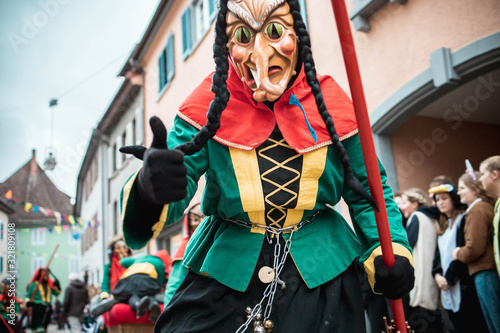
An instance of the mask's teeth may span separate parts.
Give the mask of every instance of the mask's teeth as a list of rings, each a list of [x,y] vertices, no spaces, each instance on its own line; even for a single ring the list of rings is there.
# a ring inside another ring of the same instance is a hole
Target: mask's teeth
[[[258,89],[259,87],[260,89],[260,79],[257,71],[252,69],[250,69],[251,72],[256,83]]]

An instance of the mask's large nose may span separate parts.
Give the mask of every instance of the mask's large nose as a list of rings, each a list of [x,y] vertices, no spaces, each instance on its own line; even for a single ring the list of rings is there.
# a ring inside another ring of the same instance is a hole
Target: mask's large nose
[[[255,38],[254,49],[251,56],[251,60],[256,66],[257,74],[255,78],[258,90],[265,90],[269,94],[276,96],[276,98],[283,94],[284,90],[280,85],[274,84],[270,81],[268,72],[269,68],[269,61],[271,57],[275,54],[274,48],[268,44],[262,33],[257,33]]]

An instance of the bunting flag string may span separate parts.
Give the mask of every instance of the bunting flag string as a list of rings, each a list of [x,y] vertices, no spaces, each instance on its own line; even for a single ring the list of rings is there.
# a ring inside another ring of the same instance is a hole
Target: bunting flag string
[[[17,251],[15,252],[16,256],[22,255],[21,256],[25,255],[30,256],[41,256],[45,257],[49,255],[50,254],[42,252],[22,251]],[[59,258],[79,258],[80,256],[76,254],[64,254],[56,253],[54,257],[54,259]]]
[[[76,217],[72,215],[66,215],[61,213],[57,211],[53,211],[48,208],[43,207],[32,203],[23,201],[19,201],[13,194],[12,190],[10,190],[5,193],[4,197],[9,201],[15,206],[18,204],[22,205],[25,211],[29,213],[31,210],[35,215],[39,212],[43,215],[49,217],[56,217],[57,226],[53,228],[49,228],[49,232],[52,232],[54,230],[59,233],[61,232],[61,224],[64,231],[69,231],[69,227],[71,224],[71,230],[76,231],[75,226],[82,227],[86,225],[89,227],[96,227],[100,226],[101,222],[96,219],[93,219],[89,221],[85,221],[80,217]]]

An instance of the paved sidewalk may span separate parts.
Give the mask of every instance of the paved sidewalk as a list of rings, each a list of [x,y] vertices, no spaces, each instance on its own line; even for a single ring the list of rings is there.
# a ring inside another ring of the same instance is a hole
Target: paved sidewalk
[[[56,324],[49,324],[49,325],[47,329],[47,333],[70,333],[70,330],[67,328],[62,330],[58,330],[58,328]],[[27,333],[31,333],[31,331],[30,329],[26,329],[25,332]]]

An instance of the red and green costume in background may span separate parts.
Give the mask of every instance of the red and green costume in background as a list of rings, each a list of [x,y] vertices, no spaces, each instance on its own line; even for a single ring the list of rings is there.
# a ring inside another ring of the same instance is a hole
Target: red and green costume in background
[[[103,280],[101,286],[101,298],[108,297],[112,293],[115,286],[119,280],[126,269],[120,264],[120,260],[114,252],[112,259],[110,263],[105,264],[104,269]]]
[[[381,253],[373,210],[368,203],[357,196],[344,182],[343,168],[333,148],[323,121],[318,113],[313,96],[301,70],[294,83],[274,105],[273,110],[253,99],[251,90],[243,84],[231,65],[227,82],[231,97],[221,117],[221,126],[215,135],[200,152],[185,157],[184,162],[188,169],[188,196],[183,200],[166,205],[157,220],[147,227],[137,203],[134,184],[137,173],[130,178],[122,191],[123,231],[127,245],[134,249],[142,248],[160,233],[164,226],[174,223],[181,217],[196,191],[199,178],[205,174],[206,184],[202,201],[202,211],[207,217],[194,233],[187,247],[183,263],[194,272],[209,277],[234,290],[245,291],[254,270],[265,236],[261,229],[248,228],[223,220],[227,218],[256,224],[288,227],[310,218],[318,211],[323,212],[295,233],[290,253],[303,280],[309,288],[314,288],[340,275],[359,255],[373,288],[374,280],[373,258]],[[333,118],[337,132],[349,155],[354,174],[368,191],[368,182],[362,155],[352,103],[330,76],[318,76],[328,109]],[[174,147],[191,139],[206,121],[206,110],[213,98],[210,75],[193,92],[182,105],[168,136],[168,146]],[[397,205],[392,201],[392,192],[386,181],[385,169],[379,164],[395,254],[412,257]],[[354,231],[337,211],[331,208],[342,198],[349,204]],[[282,175],[289,172],[290,179],[285,185],[272,179],[272,173],[279,170]],[[277,126],[284,139],[277,140],[270,137]],[[300,102],[300,106],[289,103],[292,95]],[[310,127],[316,132],[317,140],[312,137]],[[288,156],[282,161],[278,156]]]
[[[176,291],[186,275],[188,271],[188,268],[182,264],[187,244],[194,231],[191,227],[189,221],[190,218],[189,213],[192,208],[199,205],[199,203],[196,203],[189,208],[184,217],[184,230],[186,234],[182,240],[172,258],[172,264],[171,271],[169,276],[167,285],[165,291],[164,304],[167,305],[170,301]]]
[[[12,313],[11,309],[13,309],[15,315],[14,322],[17,320],[20,309],[20,305],[24,302],[15,296],[16,295],[9,296],[7,292],[2,292],[0,295],[0,314],[5,321],[0,322],[0,328],[2,332],[8,332],[8,328],[4,326],[6,322],[9,326],[9,321],[12,322],[13,318],[8,315]],[[15,327],[11,324],[10,327],[12,329]]]
[[[52,296],[58,296],[61,291],[60,287],[50,278],[45,282],[39,282],[39,278],[42,269],[38,269],[35,273],[34,277],[28,282],[27,289],[26,298],[30,300],[32,309],[31,330],[34,333],[46,332],[46,328],[49,322],[52,311],[51,307],[52,301]],[[44,273],[48,275],[48,272]]]

